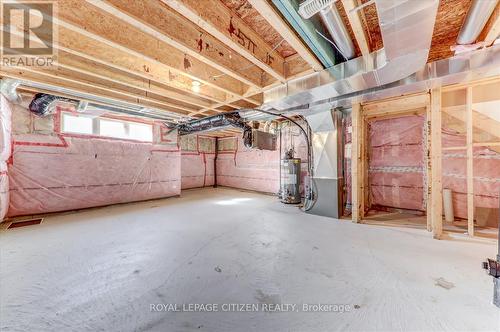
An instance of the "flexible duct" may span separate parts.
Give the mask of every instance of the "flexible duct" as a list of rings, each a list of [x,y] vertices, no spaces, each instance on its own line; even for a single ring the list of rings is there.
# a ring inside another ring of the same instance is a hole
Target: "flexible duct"
[[[471,7],[468,12],[468,13],[457,38],[457,43],[462,45],[474,43],[485,26],[487,22],[493,11],[497,5],[499,0],[473,0]]]
[[[45,116],[54,113],[55,109],[55,105],[59,102],[67,102],[73,104],[78,104],[78,101],[62,97],[41,93],[37,93],[29,105],[29,110],[39,116]]]
[[[0,93],[4,95],[10,102],[16,103],[20,103],[22,98],[21,97],[17,92],[17,88],[20,84],[21,83],[17,80],[12,79],[8,78],[2,78],[0,81]]]
[[[332,37],[335,44],[339,52],[347,59],[352,59],[355,55],[355,49],[352,41],[350,36],[334,3],[332,3],[326,8],[321,10],[319,13],[325,26]]]
[[[324,24],[332,38],[335,46],[342,55],[347,59],[352,59],[355,54],[355,50],[354,45],[335,4],[336,0],[309,0],[301,4],[299,8],[299,13],[304,19],[308,19],[314,15],[319,14]]]
[[[284,109],[348,94],[384,85],[405,78],[423,68],[427,62],[439,0],[404,1],[398,0],[375,0],[384,44],[383,49],[366,56],[347,61],[320,72],[314,73],[308,76],[289,81],[286,85],[279,86],[264,93],[264,108],[269,107],[280,109]]]

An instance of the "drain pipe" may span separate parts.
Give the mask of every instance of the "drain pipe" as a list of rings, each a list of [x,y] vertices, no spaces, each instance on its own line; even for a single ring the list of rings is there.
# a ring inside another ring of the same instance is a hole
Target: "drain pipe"
[[[485,26],[493,11],[497,5],[499,0],[473,0],[471,7],[468,12],[457,38],[457,44],[463,45],[472,44],[476,41],[479,35]]]
[[[355,51],[353,43],[345,25],[344,24],[335,4],[336,0],[309,0],[300,4],[298,13],[306,20],[319,13],[322,21],[333,39],[335,46],[345,59],[352,59],[355,55]]]

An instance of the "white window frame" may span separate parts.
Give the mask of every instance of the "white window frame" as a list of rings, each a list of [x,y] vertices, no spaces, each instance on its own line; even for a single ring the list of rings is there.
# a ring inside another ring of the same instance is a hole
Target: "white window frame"
[[[104,117],[94,117],[84,114],[76,114],[69,112],[61,112],[60,123],[62,133],[68,134],[90,136],[94,136],[119,140],[123,140],[132,141],[152,143],[154,139],[154,128],[153,124],[124,120],[122,120]],[[81,117],[92,118],[92,134],[81,133],[69,131],[66,131],[64,127],[64,116]],[[121,123],[124,125],[125,137],[118,137],[114,136],[102,135],[100,131],[100,124],[101,120]],[[151,128],[151,140],[142,140],[134,138],[130,138],[130,124],[136,124],[148,126]]]

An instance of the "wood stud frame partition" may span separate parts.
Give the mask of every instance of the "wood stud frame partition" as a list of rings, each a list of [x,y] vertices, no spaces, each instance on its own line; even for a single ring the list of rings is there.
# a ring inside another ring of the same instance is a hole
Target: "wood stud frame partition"
[[[479,146],[500,146],[500,142],[489,142],[479,143],[473,141],[473,110],[472,106],[473,88],[481,85],[500,82],[498,77],[469,83],[433,88],[424,93],[410,95],[365,103],[357,103],[352,105],[352,144],[351,148],[352,198],[352,221],[358,223],[363,221],[368,205],[368,170],[369,160],[367,151],[368,135],[368,120],[396,117],[413,114],[426,114],[425,128],[426,148],[425,172],[427,181],[426,185],[427,189],[424,195],[427,202],[427,230],[433,233],[434,238],[439,239],[443,238],[443,206],[442,183],[442,110],[441,103],[442,93],[459,89],[466,89],[466,147],[443,148],[446,150],[467,149],[467,233],[470,237],[474,237],[474,187],[473,148]]]

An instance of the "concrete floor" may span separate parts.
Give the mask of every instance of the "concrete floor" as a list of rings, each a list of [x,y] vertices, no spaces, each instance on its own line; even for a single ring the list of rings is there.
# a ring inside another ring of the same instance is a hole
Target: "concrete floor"
[[[416,229],[363,225],[304,214],[295,207],[282,205],[273,197],[221,188],[186,191],[182,197],[96,209],[47,217],[42,224],[6,230],[0,233],[0,315],[1,331],[246,331],[330,331],[334,330],[365,331],[499,331],[499,310],[491,304],[492,281],[481,268],[482,259],[495,256],[496,246],[493,241],[454,240],[436,241],[425,231]],[[220,305],[229,303],[260,304],[258,312],[153,312],[150,304],[175,304],[216,303]],[[301,312],[302,304],[349,304],[349,312]],[[297,304],[298,312],[261,312],[263,304]]]

